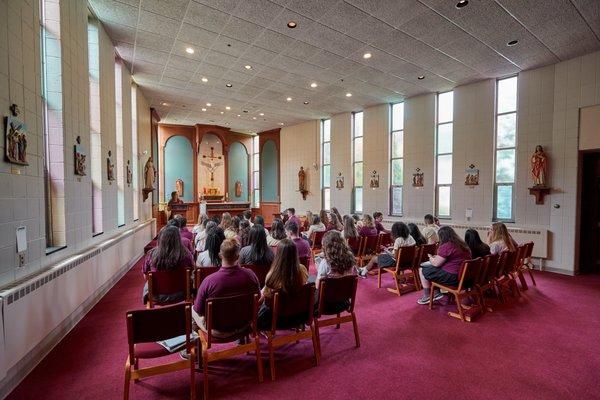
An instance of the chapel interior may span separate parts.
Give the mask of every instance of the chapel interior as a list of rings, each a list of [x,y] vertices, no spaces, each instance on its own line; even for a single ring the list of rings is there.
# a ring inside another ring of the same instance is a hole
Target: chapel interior
[[[0,112],[2,119],[0,179],[0,399],[508,399],[598,399],[600,272],[600,0],[0,0]]]

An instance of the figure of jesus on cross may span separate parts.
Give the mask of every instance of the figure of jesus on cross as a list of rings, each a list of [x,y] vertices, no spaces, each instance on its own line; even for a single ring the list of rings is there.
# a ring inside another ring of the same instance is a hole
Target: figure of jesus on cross
[[[215,156],[214,151],[214,147],[211,147],[211,152],[209,156],[205,155],[202,155],[203,159],[208,159],[208,161],[202,161],[201,164],[207,168],[210,173],[211,187],[214,187],[214,173],[218,167],[224,163],[221,161],[215,161],[217,160],[221,160],[223,156]]]

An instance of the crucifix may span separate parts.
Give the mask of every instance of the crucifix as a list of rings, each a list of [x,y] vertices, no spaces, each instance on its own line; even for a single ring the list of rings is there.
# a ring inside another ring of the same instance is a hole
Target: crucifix
[[[211,147],[211,152],[209,156],[205,155],[202,155],[203,159],[208,159],[208,161],[202,161],[201,164],[205,166],[207,168],[211,175],[211,187],[214,187],[214,173],[218,167],[224,164],[220,161],[215,161],[217,160],[221,160],[223,156],[215,156],[214,151],[214,147]]]

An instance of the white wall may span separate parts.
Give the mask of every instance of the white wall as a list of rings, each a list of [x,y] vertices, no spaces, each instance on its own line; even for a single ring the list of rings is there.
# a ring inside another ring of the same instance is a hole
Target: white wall
[[[518,105],[516,195],[515,204],[515,226],[545,228],[549,230],[549,255],[544,266],[549,270],[570,274],[577,272],[577,258],[576,239],[577,235],[579,108],[600,104],[600,51],[584,56],[519,74]],[[452,223],[466,222],[465,211],[471,207],[474,217],[468,223],[479,225],[491,223],[493,212],[495,79],[456,87],[454,93],[453,181],[451,207]],[[436,94],[428,94],[407,99],[405,103],[404,140],[404,219],[421,220],[424,214],[434,212],[434,159]],[[364,109],[364,171],[365,185],[363,205],[365,212],[382,211],[386,215],[389,211],[388,196],[389,178],[389,109],[387,104]],[[350,212],[352,181],[351,154],[351,113],[344,113],[331,117],[332,144],[331,149],[332,205],[339,208],[342,213]],[[282,177],[293,178],[297,172],[298,153],[304,154],[301,159],[306,163],[315,159],[313,146],[319,137],[315,124],[304,123],[282,130],[281,144],[282,148],[281,164]],[[550,157],[549,182],[553,189],[543,205],[535,205],[535,199],[527,192],[531,184],[529,159],[537,143],[543,145]],[[282,195],[286,206],[294,206],[301,211],[308,207],[313,211],[320,209],[320,198],[304,203],[286,190],[296,187],[295,178],[292,186],[283,186]],[[465,170],[471,163],[480,169],[480,185],[473,188],[464,186]],[[380,174],[380,190],[369,190],[368,185],[369,174],[374,168]],[[424,174],[424,188],[412,188],[412,175],[418,166]],[[346,186],[343,190],[335,190],[335,178],[340,171],[344,174]],[[297,149],[302,145],[312,149],[305,153]],[[312,189],[316,198],[319,192]]]

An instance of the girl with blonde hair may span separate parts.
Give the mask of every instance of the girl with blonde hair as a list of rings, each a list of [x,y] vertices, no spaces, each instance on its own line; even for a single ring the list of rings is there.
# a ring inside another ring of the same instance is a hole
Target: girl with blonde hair
[[[500,222],[493,223],[490,231],[488,231],[488,241],[490,248],[491,254],[497,254],[501,252],[506,250],[511,251],[516,251],[517,244],[509,233],[507,228],[505,224]]]

